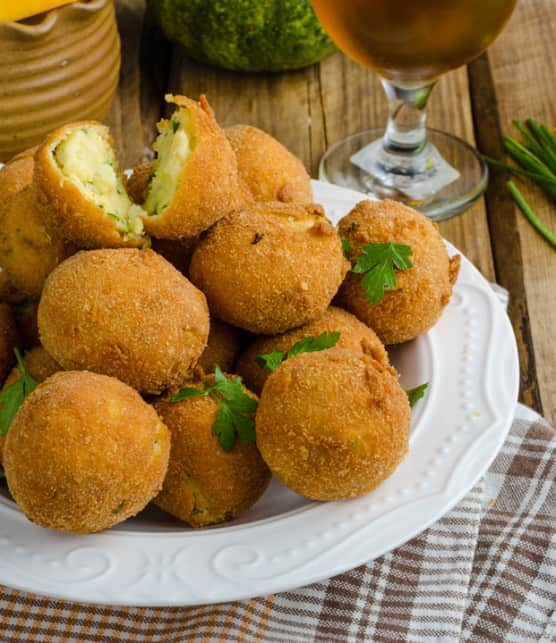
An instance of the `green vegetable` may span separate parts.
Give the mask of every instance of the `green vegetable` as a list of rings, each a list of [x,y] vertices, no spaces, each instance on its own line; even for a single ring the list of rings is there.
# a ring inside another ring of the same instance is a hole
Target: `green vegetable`
[[[294,344],[286,355],[282,350],[276,350],[264,355],[259,356],[257,360],[258,365],[271,371],[275,370],[284,360],[298,355],[302,353],[312,352],[316,352],[328,349],[336,345],[340,337],[340,332],[323,332],[317,337],[310,336],[302,339]]]
[[[415,405],[417,401],[424,397],[426,391],[428,387],[428,383],[424,383],[414,388],[410,389],[409,388],[406,392],[411,408]]]
[[[172,122],[172,130],[174,134],[176,133],[179,128],[179,121],[175,119],[173,119]]]
[[[412,267],[411,257],[413,249],[409,246],[390,242],[388,243],[368,243],[363,248],[363,252],[357,259],[352,272],[365,275],[361,281],[361,285],[364,289],[366,299],[373,305],[383,299],[385,289],[393,289],[396,285],[396,280],[394,269],[404,270]]]
[[[206,381],[203,389],[186,387],[181,390],[170,399],[174,403],[200,396],[209,396],[219,404],[219,410],[212,429],[213,433],[218,436],[220,445],[224,451],[230,452],[235,444],[236,434],[242,444],[250,443],[255,441],[255,426],[254,415],[257,409],[257,401],[248,396],[244,391],[239,377],[228,379],[217,364],[215,365],[214,378],[214,384],[208,386]]]
[[[148,4],[166,37],[182,46],[188,56],[202,63],[239,71],[277,71],[300,68],[310,65],[338,50],[323,30],[314,14],[309,0],[149,0]]]
[[[348,254],[351,250],[352,249],[352,245],[348,239],[344,237],[341,237],[341,241],[342,249],[345,259],[349,259]]]
[[[507,151],[519,165],[515,166],[485,156],[484,158],[492,165],[503,168],[513,173],[528,177],[540,186],[552,199],[556,200],[556,139],[550,129],[532,119],[527,119],[524,124],[514,120],[513,124],[522,135],[525,140],[521,142],[509,136],[504,137],[504,144]],[[510,180],[506,185],[517,204],[530,222],[545,239],[554,246],[556,246],[556,236],[547,229],[529,205],[514,183]]]
[[[544,225],[539,218],[526,201],[516,186],[512,181],[507,181],[507,186],[514,199],[524,214],[530,222],[550,244],[556,247],[556,235],[549,231]]]
[[[19,351],[16,347],[14,350],[21,374],[20,378],[0,393],[0,435],[6,435],[17,411],[27,396],[38,386],[38,382],[31,377],[27,372]]]

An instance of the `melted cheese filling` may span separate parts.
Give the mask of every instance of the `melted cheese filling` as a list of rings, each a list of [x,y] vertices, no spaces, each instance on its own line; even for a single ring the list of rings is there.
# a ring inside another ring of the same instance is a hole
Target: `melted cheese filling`
[[[71,131],[68,135],[54,150],[54,158],[62,174],[76,185],[84,195],[104,211],[104,213],[114,221],[117,231],[123,236],[140,236],[143,231],[143,223],[141,217],[144,213],[141,207],[132,203],[117,172],[117,163],[112,148],[99,131],[92,126],[87,126]]]
[[[177,189],[182,170],[191,152],[191,145],[189,136],[187,132],[187,110],[178,108],[170,120],[162,120],[157,126],[159,135],[152,146],[158,157],[153,161],[153,171],[146,199],[143,206],[149,215],[154,216],[162,214],[171,202]]]

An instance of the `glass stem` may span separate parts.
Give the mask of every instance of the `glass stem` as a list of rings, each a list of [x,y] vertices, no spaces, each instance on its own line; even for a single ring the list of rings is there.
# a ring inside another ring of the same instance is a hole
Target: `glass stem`
[[[389,114],[387,127],[383,140],[383,146],[386,153],[401,154],[405,156],[419,154],[424,148],[426,144],[426,108],[429,96],[436,82],[432,82],[416,88],[404,88],[397,86],[382,78],[382,84],[389,102]]]

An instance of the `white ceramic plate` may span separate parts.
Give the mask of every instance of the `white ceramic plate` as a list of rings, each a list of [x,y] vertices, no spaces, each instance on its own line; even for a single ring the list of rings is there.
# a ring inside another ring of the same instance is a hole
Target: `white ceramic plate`
[[[414,407],[409,455],[387,482],[364,497],[345,502],[315,503],[297,496],[274,480],[262,499],[240,519],[226,526],[193,531],[152,507],[138,517],[104,533],[78,537],[46,530],[29,523],[6,494],[0,496],[0,584],[64,599],[119,605],[193,605],[235,600],[295,588],[335,575],[379,556],[414,537],[449,510],[471,488],[488,467],[501,446],[510,427],[517,398],[519,368],[514,336],[505,311],[480,273],[463,257],[461,271],[450,303],[438,324],[427,334],[393,351],[390,357],[401,373],[401,382],[405,389],[429,381],[428,395]],[[360,194],[314,181],[315,200],[323,204],[329,217],[335,222],[363,198]]]

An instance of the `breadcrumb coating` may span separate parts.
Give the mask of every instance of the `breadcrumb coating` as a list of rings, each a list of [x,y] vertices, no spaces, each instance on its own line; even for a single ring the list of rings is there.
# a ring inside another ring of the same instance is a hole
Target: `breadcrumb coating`
[[[340,332],[340,336],[336,346],[365,354],[380,362],[386,367],[390,366],[388,356],[384,346],[373,330],[358,320],[355,316],[344,310],[330,305],[321,318],[280,335],[269,337],[260,337],[254,340],[240,356],[237,364],[236,371],[242,378],[245,385],[259,396],[262,391],[264,385],[270,374],[270,370],[257,364],[257,357],[278,350],[286,353],[300,340],[307,337],[317,337],[324,332]]]
[[[322,316],[342,281],[348,266],[343,256],[340,240],[334,228],[326,219],[320,206],[267,202],[255,204],[229,215],[213,226],[199,243],[193,255],[190,266],[190,279],[205,293],[212,314],[223,321],[255,333],[274,334],[286,331]]]
[[[385,344],[396,344],[408,341],[429,330],[438,320],[449,301],[459,271],[460,255],[450,258],[436,225],[430,219],[406,205],[389,200],[379,202],[361,201],[339,224],[339,233],[352,245],[349,255],[353,263],[366,244],[394,242],[411,246],[413,253],[411,258],[413,267],[405,270],[395,270],[397,284],[394,289],[386,290],[383,299],[374,305],[369,303],[360,284],[363,275],[348,273],[339,291],[336,303],[350,311],[373,329]]]
[[[274,201],[308,203],[313,202],[313,195],[309,176],[302,162],[277,140],[267,133],[255,127],[239,124],[224,129],[225,133],[231,144],[237,158],[240,178],[256,201]]]
[[[233,519],[245,511],[256,502],[266,489],[271,476],[254,443],[242,444],[237,439],[232,451],[226,452],[221,448],[218,437],[211,431],[219,409],[217,401],[208,396],[192,398],[178,403],[165,401],[157,403],[155,407],[172,434],[172,445],[168,470],[161,493],[155,499],[156,505],[194,527],[200,527]],[[251,397],[255,396],[245,390]]]
[[[43,527],[79,534],[97,532],[108,528],[138,513],[161,489],[167,468],[170,446],[170,433],[152,407],[144,401],[136,391],[114,378],[83,371],[59,372],[48,379],[29,395],[15,416],[7,436],[4,453],[4,468],[10,492],[29,520]]]
[[[180,385],[187,377],[205,348],[209,330],[208,309],[204,295],[160,255],[148,249],[105,249],[79,252],[61,264],[47,279],[39,305],[38,320],[41,342],[49,353],[66,369],[86,369],[117,377],[142,392],[157,394],[170,387]]]
[[[391,475],[407,453],[411,416],[407,395],[399,384],[395,372],[365,355],[340,348],[333,348],[322,352],[306,353],[287,360],[270,375],[262,392],[256,416],[257,445],[263,458],[271,470],[284,484],[297,493],[313,500],[338,500],[356,497],[371,491]]]

